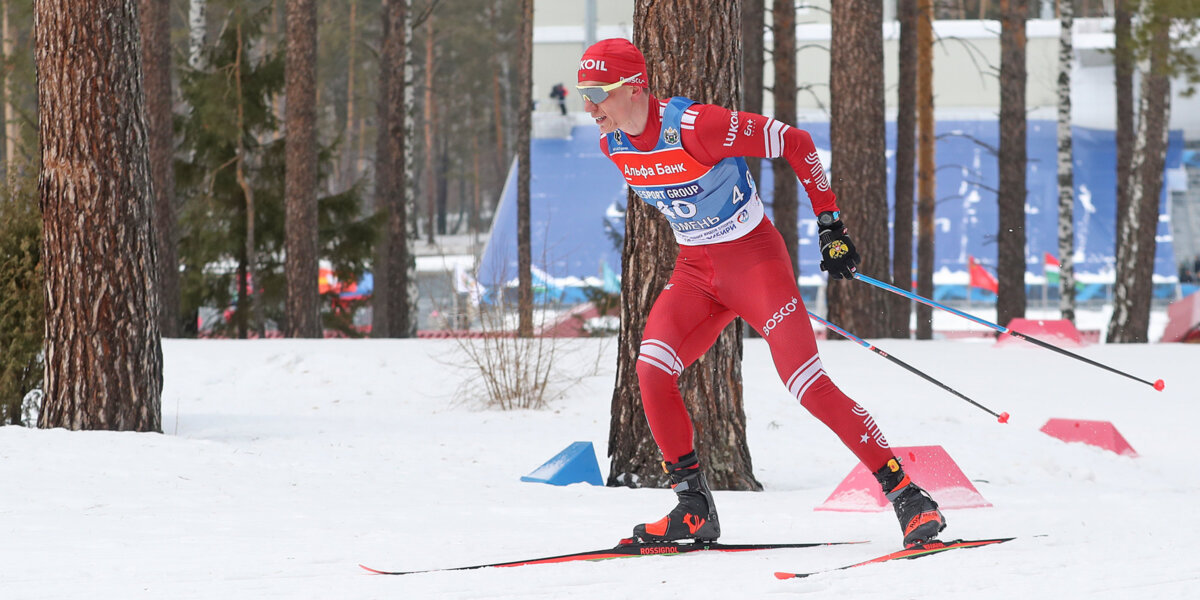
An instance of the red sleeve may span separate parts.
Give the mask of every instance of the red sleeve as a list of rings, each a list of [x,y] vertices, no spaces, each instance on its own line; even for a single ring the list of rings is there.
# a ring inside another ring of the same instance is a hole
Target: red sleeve
[[[712,165],[727,157],[739,157],[785,158],[803,185],[812,203],[814,214],[829,211],[838,211],[835,195],[832,191],[809,132],[755,113],[732,111],[716,105],[695,104],[685,112],[681,126],[683,130],[682,142],[686,150],[703,163]]]

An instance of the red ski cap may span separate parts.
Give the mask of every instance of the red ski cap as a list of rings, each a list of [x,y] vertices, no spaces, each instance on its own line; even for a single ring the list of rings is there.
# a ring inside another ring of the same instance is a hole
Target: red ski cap
[[[632,77],[624,85],[643,87],[648,87],[648,76],[644,56],[632,43],[623,38],[611,38],[597,42],[587,49],[581,58],[578,74],[578,82],[589,81],[604,83],[614,83],[623,79]]]

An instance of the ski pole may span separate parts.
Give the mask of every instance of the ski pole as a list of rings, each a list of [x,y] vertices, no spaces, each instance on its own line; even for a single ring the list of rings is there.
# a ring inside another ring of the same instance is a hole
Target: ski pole
[[[1165,382],[1161,379],[1151,382],[1087,358],[1046,342],[947,306],[911,292],[862,274],[857,274],[856,278],[872,285],[907,297],[918,302],[934,307],[967,319],[995,330],[1002,334],[1006,333],[1015,338],[1020,339],[1111,372],[1148,385],[1161,392],[1165,386]]]
[[[1009,415],[1006,411],[998,414],[945,384],[866,341],[809,311],[808,315],[812,319],[852,341],[885,358],[977,407],[997,418],[1000,423],[1008,423]]]

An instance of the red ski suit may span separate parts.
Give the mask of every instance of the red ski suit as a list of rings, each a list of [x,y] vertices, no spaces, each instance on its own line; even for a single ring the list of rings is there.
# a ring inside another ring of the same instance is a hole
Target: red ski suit
[[[783,240],[770,221],[764,217],[758,225],[734,239],[699,245],[681,245],[672,276],[656,300],[644,329],[637,367],[638,380],[648,422],[665,460],[672,463],[693,450],[693,427],[677,383],[682,370],[699,358],[734,317],[740,316],[765,337],[781,380],[802,405],[832,430],[872,473],[883,467],[894,454],[869,413],[843,393],[825,374],[818,354],[816,342]],[[704,165],[714,165],[726,157],[784,157],[799,174],[816,212],[837,211],[836,200],[821,170],[810,134],[759,114],[733,112],[719,106],[695,104],[688,109],[679,132],[684,152]],[[649,152],[658,144],[666,102],[652,98],[646,127],[640,136],[627,136],[636,151]],[[609,155],[607,136],[601,138],[601,149]]]

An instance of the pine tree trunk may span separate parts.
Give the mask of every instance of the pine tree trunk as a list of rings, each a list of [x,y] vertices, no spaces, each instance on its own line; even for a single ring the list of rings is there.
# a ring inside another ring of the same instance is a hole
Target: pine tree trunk
[[[773,7],[774,117],[777,121],[791,125],[796,125],[797,82],[796,69],[796,9],[793,0],[774,0]],[[793,273],[799,276],[798,245],[798,182],[785,158],[781,157],[771,161],[774,178],[772,220],[784,241],[791,259]]]
[[[1137,135],[1131,168],[1130,199],[1117,241],[1116,272],[1113,300],[1113,312],[1107,332],[1107,341],[1111,343],[1140,343],[1148,341],[1149,314],[1153,288],[1153,277],[1159,209],[1167,144],[1167,127],[1170,104],[1170,80],[1167,74],[1167,62],[1170,49],[1169,19],[1151,6],[1143,5],[1141,11],[1150,35],[1148,64],[1143,64]]]
[[[1060,264],[1059,294],[1061,318],[1075,322],[1074,235],[1074,195],[1073,154],[1071,120],[1071,70],[1073,63],[1073,45],[1072,30],[1074,18],[1074,0],[1060,0],[1060,29],[1057,119],[1058,157],[1057,165],[1058,183],[1058,253]]]
[[[1026,16],[1028,12],[1028,0],[1004,0],[1001,5],[1003,13],[1001,39],[999,142],[998,243],[997,277],[998,281],[997,308],[997,324],[1006,325],[1011,319],[1024,317],[1026,308],[1025,277],[1026,268],[1025,247],[1026,166],[1027,162],[1025,101],[1026,89]]]
[[[342,160],[340,188],[344,190],[350,188],[358,178],[358,160],[361,154],[356,151],[356,137],[361,138],[361,130],[358,126],[356,111],[356,83],[358,34],[357,21],[357,12],[358,0],[350,0],[348,21],[349,33],[347,67],[347,102],[343,141],[344,145]]]
[[[522,13],[518,56],[517,137],[518,170],[517,199],[518,277],[518,309],[519,313],[518,336],[524,338],[533,337],[533,303],[531,263],[530,186],[531,177],[530,146],[532,91],[532,47],[533,25],[533,0],[521,0]]]
[[[286,131],[285,216],[287,297],[286,304],[287,336],[303,338],[320,338],[323,334],[320,314],[318,286],[319,277],[318,246],[316,103],[317,14],[315,0],[286,0],[286,86],[285,125]]]
[[[761,114],[763,110],[764,76],[764,63],[765,11],[764,0],[743,0],[742,5],[743,77],[742,83],[743,97],[742,109],[748,112]],[[749,157],[745,159],[755,182],[761,182],[761,158]]]
[[[384,227],[377,244],[373,270],[374,286],[372,297],[372,338],[392,338],[388,309],[389,305],[390,276],[389,261],[392,231],[391,220],[391,199],[394,187],[391,174],[392,161],[390,155],[390,106],[388,96],[395,65],[391,64],[387,45],[391,35],[391,21],[390,4],[404,0],[382,0],[381,11],[381,49],[379,60],[379,93],[376,112],[377,130],[374,171],[374,205],[377,212],[382,218]]]
[[[899,2],[900,37],[899,41],[895,163],[892,284],[907,290],[912,288],[915,149],[916,135],[917,54],[916,49],[917,5],[911,1]],[[889,310],[890,326],[884,335],[888,337],[909,338],[911,330],[912,302],[901,295],[891,295]]]
[[[636,378],[636,362],[647,313],[669,276],[678,249],[666,220],[630,193],[626,215],[617,374],[612,404],[609,445],[611,464],[608,485],[665,486],[666,477],[659,465],[661,456],[648,428]],[[738,67],[741,62],[740,26],[736,0],[718,0],[701,5],[683,0],[662,1],[638,0],[634,7],[635,43],[646,57],[652,93],[663,98],[681,94],[700,102],[736,107],[740,100]],[[746,442],[741,380],[741,319],[736,319],[721,335],[709,351],[681,374],[680,388],[694,425],[697,451],[712,486],[719,489],[760,490],[762,485],[755,479]]]
[[[890,269],[890,253],[887,220],[887,189],[883,45],[882,30],[882,4],[876,0],[843,0],[832,4],[831,107],[832,182],[844,220],[862,257],[861,273],[876,275],[888,273]],[[827,288],[829,317],[831,321],[862,337],[877,337],[887,329],[889,299],[869,286],[851,281],[830,279]]]
[[[436,158],[435,143],[436,106],[434,100],[434,60],[435,44],[433,23],[435,18],[431,12],[426,21],[425,53],[424,114],[425,166],[425,187],[423,191],[426,197],[427,241],[430,246],[434,246],[436,229],[435,224],[435,207],[438,190],[435,163]]]
[[[2,71],[3,84],[0,90],[3,94],[3,111],[1,115],[4,120],[4,167],[5,175],[4,182],[12,189],[17,176],[16,169],[16,144],[19,133],[19,129],[16,120],[14,101],[13,76],[6,67]],[[14,54],[15,44],[10,18],[10,0],[2,0],[0,6],[0,43],[5,61],[10,61]]]
[[[173,114],[170,67],[171,63],[169,5],[159,0],[140,0],[139,4],[143,45],[144,85],[146,100],[149,151],[154,194],[155,245],[158,258],[158,273],[160,309],[159,326],[163,337],[180,337],[182,324],[180,313],[181,294],[178,262],[175,199]]]
[[[43,256],[46,326],[44,399],[38,426],[161,432],[162,361],[153,217],[154,211],[146,126],[136,0],[37,0],[34,4],[39,127],[42,150],[42,169],[38,184],[44,228]]]
[[[918,165],[917,214],[917,293],[927,298],[933,298],[933,276],[935,257],[936,149],[933,86],[933,0],[919,0],[916,31],[917,61]],[[932,307],[919,303],[916,308],[916,339],[925,340],[932,339]]]

